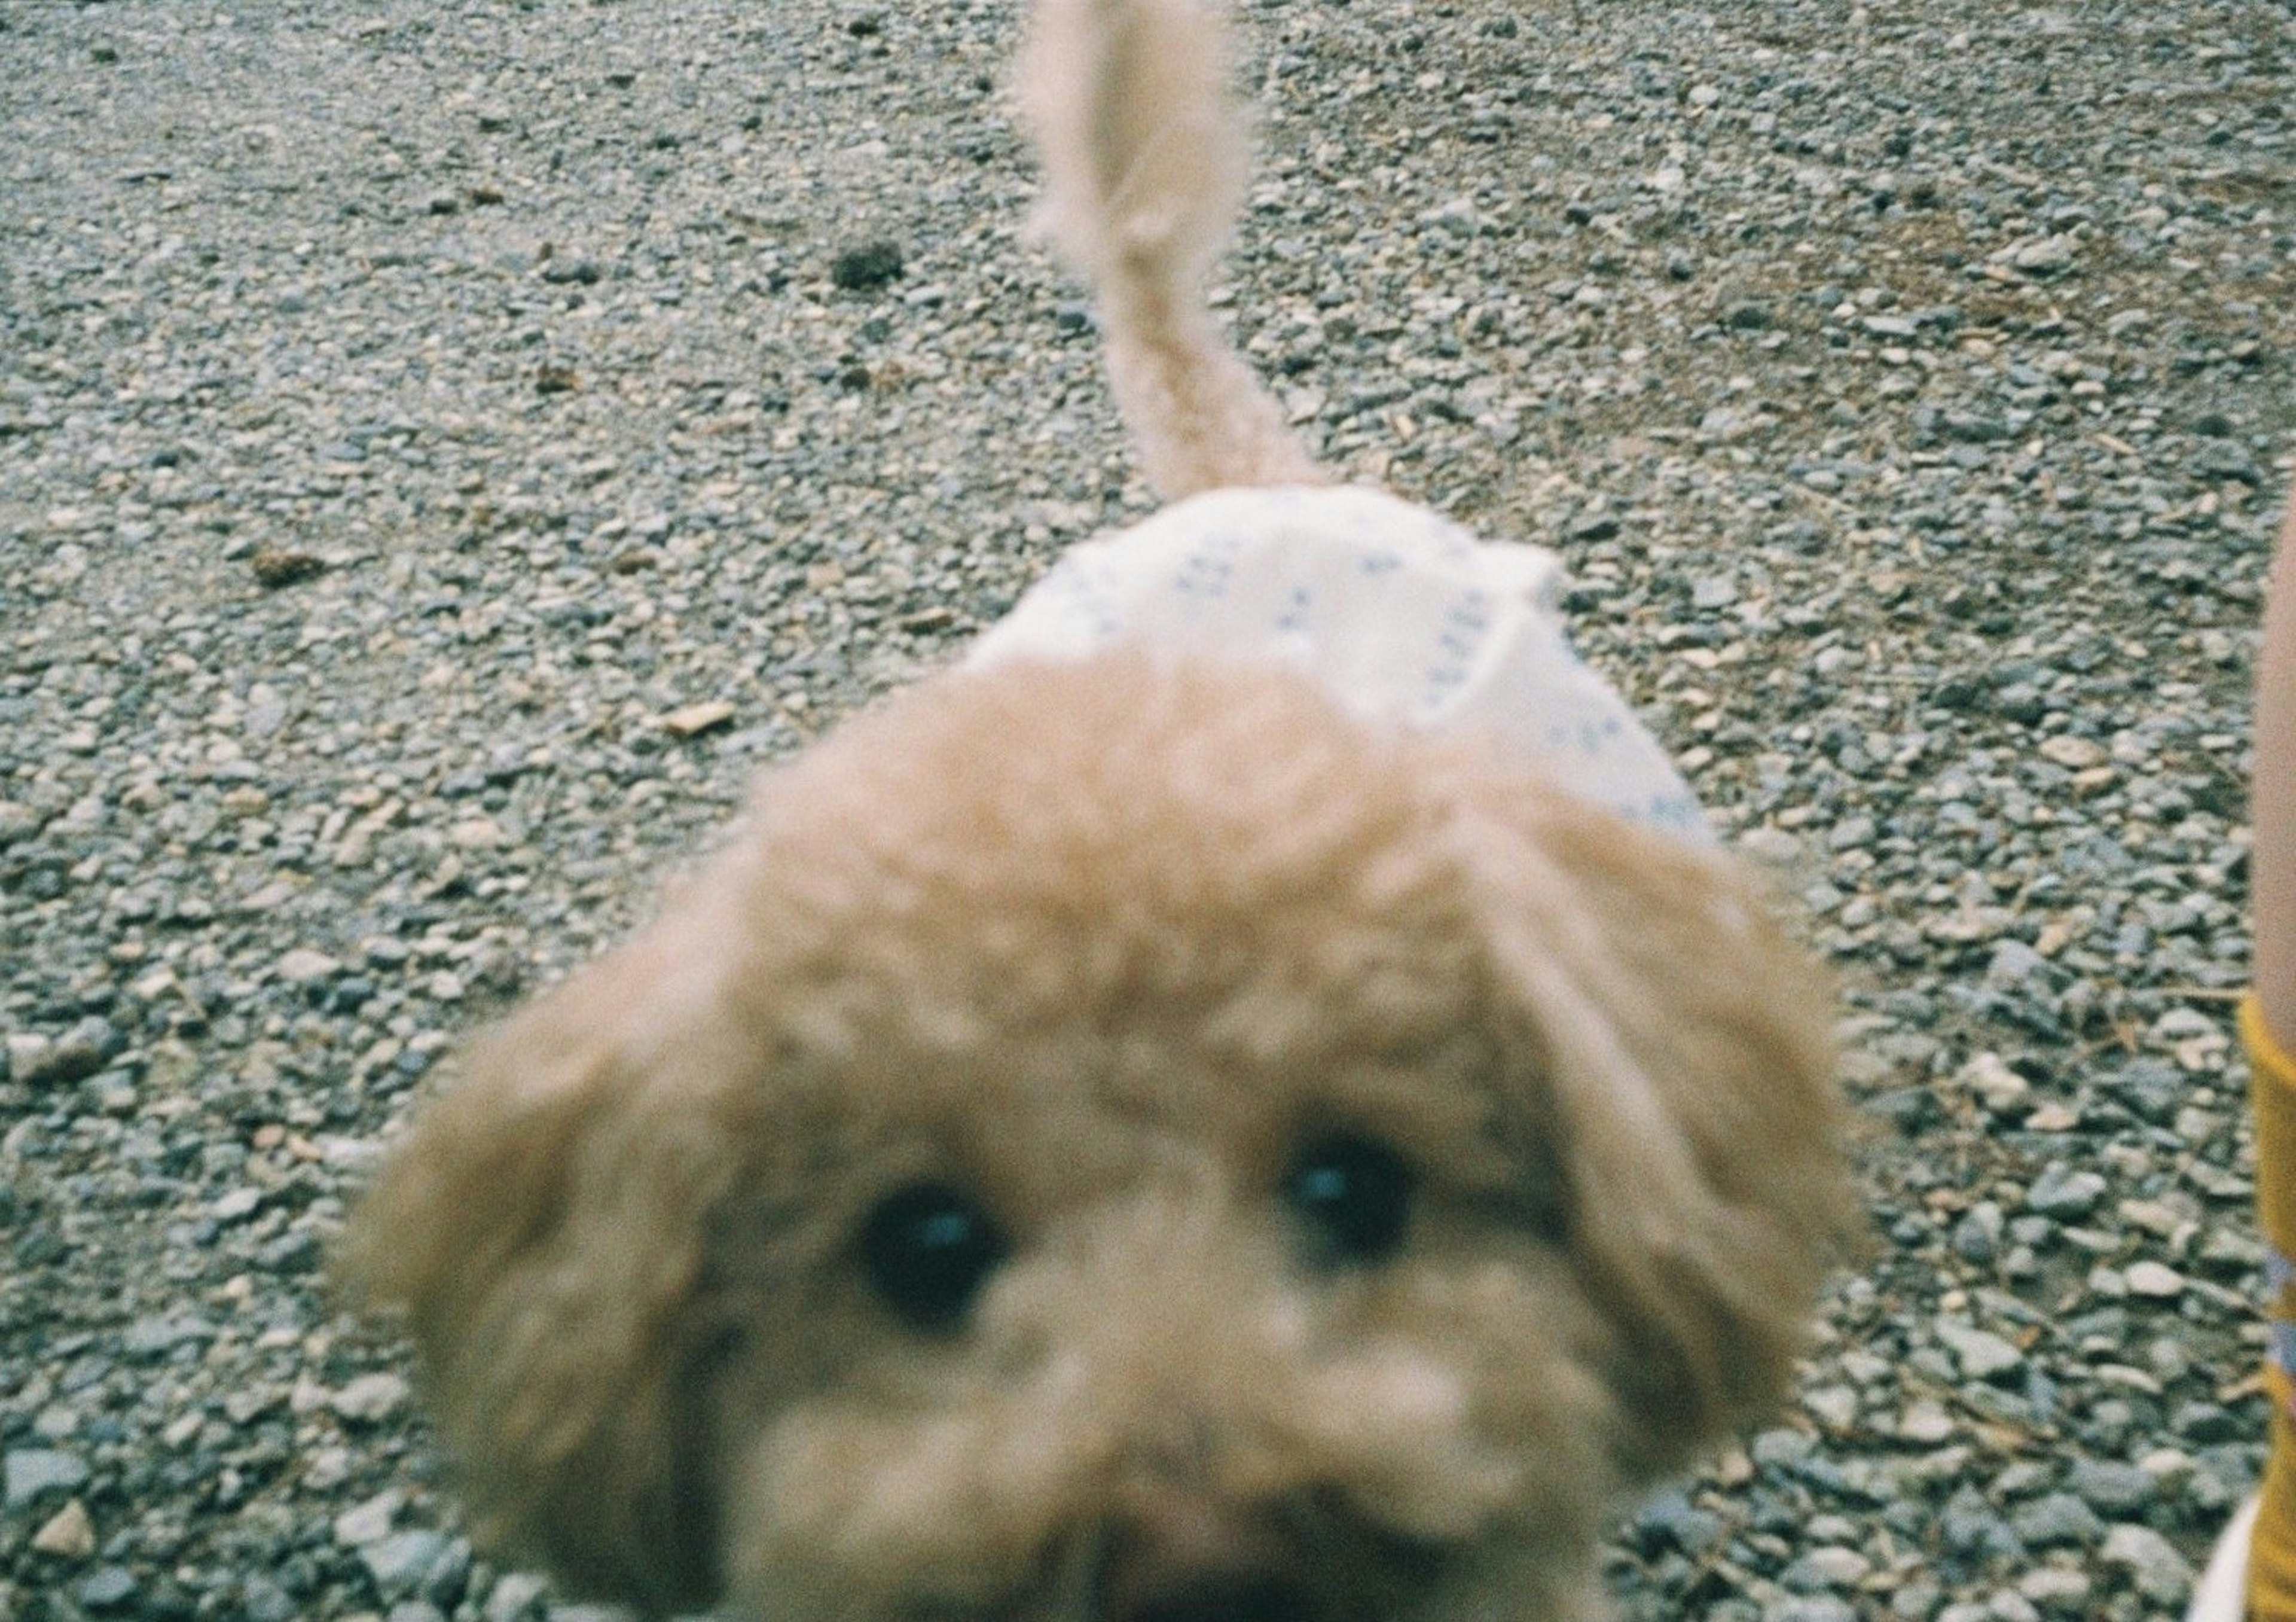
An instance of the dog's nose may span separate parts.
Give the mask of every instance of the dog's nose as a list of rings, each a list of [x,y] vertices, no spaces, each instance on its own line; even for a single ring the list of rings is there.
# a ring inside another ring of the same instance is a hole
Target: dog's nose
[[[1101,1622],[1318,1622],[1305,1552],[1295,1536],[1272,1513],[1173,1493],[1135,1506],[1111,1532],[1101,1588]]]
[[[1111,1611],[1109,1622],[1310,1622],[1311,1613],[1306,1593],[1282,1580],[1253,1575],[1204,1573],[1168,1593],[1148,1596],[1136,1607]]]

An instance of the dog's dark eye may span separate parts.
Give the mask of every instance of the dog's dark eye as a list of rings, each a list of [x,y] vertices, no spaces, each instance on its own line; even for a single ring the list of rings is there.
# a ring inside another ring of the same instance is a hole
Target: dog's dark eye
[[[965,1314],[988,1278],[1009,1255],[1009,1245],[993,1221],[965,1194],[944,1184],[929,1183],[903,1188],[884,1198],[869,1213],[861,1235],[861,1259],[870,1284],[883,1301],[913,1327],[929,1330],[952,1330]]]
[[[1416,1187],[1415,1173],[1397,1151],[1377,1140],[1351,1133],[1336,1133],[1314,1140],[1305,1146],[1284,1180],[1284,1198],[1309,1232],[1319,1259],[1331,1264],[1376,1263],[1391,1255],[1401,1245],[1410,1221]]]

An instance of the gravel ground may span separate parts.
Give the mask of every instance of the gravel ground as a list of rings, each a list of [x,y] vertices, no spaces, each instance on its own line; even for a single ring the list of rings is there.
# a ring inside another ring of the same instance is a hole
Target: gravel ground
[[[620,932],[767,760],[953,650],[1078,537],[1141,510],[1077,293],[1020,235],[1032,185],[1003,91],[1013,0],[884,7],[812,0],[12,0],[0,29],[0,1617],[566,1618],[593,1615],[471,1553],[390,1343],[345,1321],[324,1285],[325,1247],[381,1137],[462,1031]],[[1874,1253],[1838,1287],[1796,1411],[1622,1529],[1613,1574],[1628,1616],[1746,1622],[2167,1617],[2258,1461],[2250,1150],[2227,1016],[2242,977],[2246,706],[2260,576],[2296,411],[2296,16],[2282,0],[1713,0],[1708,4],[1248,0],[1268,153],[1234,273],[1234,318],[1332,457],[1492,532],[1551,539],[1575,565],[1587,649],[1647,706],[1735,836],[1784,871],[1847,980]]]

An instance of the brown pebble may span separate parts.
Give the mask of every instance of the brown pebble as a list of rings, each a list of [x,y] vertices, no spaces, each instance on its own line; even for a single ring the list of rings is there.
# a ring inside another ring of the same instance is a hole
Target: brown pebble
[[[306,581],[324,572],[326,566],[322,559],[314,555],[287,548],[264,548],[256,551],[250,560],[258,583],[268,589],[277,589]]]

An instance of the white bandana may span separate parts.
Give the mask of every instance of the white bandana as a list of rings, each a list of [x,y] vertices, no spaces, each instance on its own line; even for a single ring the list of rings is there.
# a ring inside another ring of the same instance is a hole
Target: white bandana
[[[970,653],[970,663],[1081,658],[1133,639],[1213,655],[1275,657],[1312,677],[1357,715],[1423,729],[1488,734],[1540,763],[1560,787],[1643,825],[1696,841],[1713,837],[1686,783],[1620,693],[1572,653],[1558,617],[1563,571],[1551,550],[1526,544],[1481,542],[1438,515],[1375,490],[1292,486],[1213,490],[1175,504],[1138,524],[1074,547]]]

